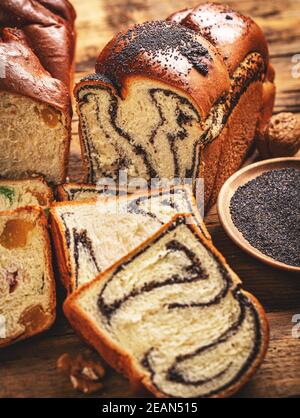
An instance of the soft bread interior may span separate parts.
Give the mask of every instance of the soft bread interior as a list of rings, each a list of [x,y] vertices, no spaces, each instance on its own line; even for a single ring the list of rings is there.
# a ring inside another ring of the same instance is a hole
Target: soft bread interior
[[[32,335],[48,327],[53,319],[53,308],[54,302],[53,285],[47,253],[49,249],[48,244],[45,239],[45,226],[42,225],[39,212],[23,209],[22,211],[12,212],[1,212],[0,217],[0,315],[4,317],[5,322],[6,336],[0,339],[0,346],[24,336]]]
[[[54,205],[51,211],[57,224],[63,235],[65,256],[71,268],[72,290],[96,277],[99,272],[103,271],[119,259],[135,248],[156,231],[162,225],[168,222],[177,213],[195,213],[191,191],[187,188],[177,188],[173,193],[165,192],[161,194],[156,194],[127,198],[99,199],[96,203],[91,203]]]
[[[232,76],[230,91],[215,104],[206,120],[201,120],[196,106],[187,95],[173,87],[154,80],[141,77],[132,78],[126,85],[126,97],[122,99],[114,94],[112,90],[103,84],[92,84],[87,80],[78,90],[78,106],[83,144],[88,164],[88,181],[94,182],[103,177],[111,177],[117,180],[119,170],[127,170],[129,178],[140,177],[149,181],[153,178],[167,179],[180,178],[178,179],[191,178],[195,187],[195,179],[199,176],[200,158],[200,148],[217,138],[226,124],[227,119],[236,105],[240,97],[252,82],[262,79],[264,67],[262,59],[258,53],[252,53],[246,57]],[[257,101],[262,101],[260,96]],[[244,156],[239,156],[241,161]]]
[[[56,184],[64,181],[65,167],[65,157],[68,147],[68,135],[66,118],[63,113],[48,105],[40,103],[30,98],[6,92],[0,92],[0,123],[1,127],[0,138],[0,176],[4,178],[16,179],[29,177],[36,174],[43,175],[48,181]]]
[[[173,178],[176,170],[180,173],[184,169],[181,163],[170,157],[170,142],[174,141],[174,147],[180,147],[183,139],[192,147],[194,142],[200,136],[201,130],[199,123],[199,117],[194,106],[172,89],[159,88],[159,83],[143,79],[131,83],[126,100],[117,99],[109,89],[96,87],[88,89],[84,102],[80,106],[82,118],[82,129],[89,158],[91,158],[96,175],[94,179],[110,176],[116,179],[119,169],[127,169],[130,177],[140,177],[148,179],[149,177]],[[184,124],[181,128],[177,122],[178,117],[183,119]],[[185,163],[190,167],[192,163],[190,154],[185,156],[191,160]],[[143,152],[139,152],[142,148]]]
[[[13,210],[20,207],[27,206],[37,206],[46,207],[50,204],[53,199],[52,192],[50,188],[41,180],[37,179],[32,179],[28,180],[13,181],[9,180],[0,180],[0,211]]]
[[[249,370],[259,351],[261,338],[258,315],[252,303],[242,294],[236,282],[232,281],[229,273],[194,231],[187,225],[177,222],[144,247],[102,279],[96,280],[76,295],[72,302],[84,316],[86,323],[93,324],[94,331],[99,332],[108,344],[116,344],[125,357],[130,356],[133,360],[137,372],[146,376],[144,380],[150,388],[164,395],[175,397],[189,397],[210,396],[223,391],[235,383]]]

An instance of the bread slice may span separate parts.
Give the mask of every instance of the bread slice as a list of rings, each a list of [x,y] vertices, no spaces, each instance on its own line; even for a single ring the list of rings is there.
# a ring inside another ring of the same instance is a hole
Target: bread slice
[[[80,201],[90,199],[97,198],[103,195],[121,196],[122,195],[133,194],[125,188],[101,187],[97,185],[90,184],[76,183],[66,183],[57,187],[57,196],[59,201]]]
[[[54,199],[52,190],[42,178],[34,178],[36,179],[20,180],[0,180],[0,211],[11,210],[21,207],[30,205],[31,206],[40,206],[46,209]]]
[[[40,103],[32,98],[19,95],[12,93],[0,91],[0,117],[1,131],[0,135],[1,151],[1,158],[0,162],[1,178],[15,179],[33,177],[37,175],[46,177],[47,181],[54,184],[58,184],[65,181],[68,154],[69,150],[68,136],[69,134],[69,124],[64,113],[47,104]]]
[[[87,341],[93,345],[110,365],[123,373],[136,384],[142,384],[158,397],[221,397],[233,394],[247,381],[261,362],[266,352],[268,340],[268,324],[262,307],[252,295],[242,290],[240,280],[228,266],[222,256],[203,235],[197,226],[188,222],[189,216],[177,215],[171,222],[161,228],[156,234],[93,281],[82,287],[68,298],[64,305],[64,311],[71,324]]]
[[[179,187],[168,191],[146,192],[129,196],[98,198],[98,200],[88,200],[80,202],[70,202],[54,203],[50,210],[51,230],[58,260],[58,264],[62,280],[66,288],[71,292],[83,284],[91,280],[150,236],[163,224],[168,222],[177,212],[186,212],[194,214],[195,219],[207,236],[209,236],[200,216],[191,190],[187,187]]]
[[[47,222],[44,212],[41,208],[27,207],[12,211],[0,212],[0,315],[5,332],[1,334],[0,347],[11,344],[41,332],[50,327],[55,318],[55,284],[52,269],[50,244],[47,229]]]

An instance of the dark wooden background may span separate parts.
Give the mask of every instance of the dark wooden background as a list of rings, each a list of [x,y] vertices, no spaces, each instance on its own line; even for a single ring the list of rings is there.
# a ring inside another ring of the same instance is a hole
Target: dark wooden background
[[[237,396],[256,397],[267,397],[300,396],[300,341],[292,333],[293,324],[292,319],[293,315],[300,314],[300,277],[273,269],[257,261],[244,253],[228,239],[219,223],[216,210],[214,207],[206,217],[207,225],[216,246],[225,256],[229,263],[242,279],[246,289],[256,295],[266,310],[271,329],[271,340],[267,356],[260,369],[251,380],[240,392]],[[73,390],[67,378],[61,375],[56,368],[57,358],[64,353],[77,354],[86,347],[73,332],[61,312],[61,303],[65,295],[58,284],[59,301],[57,320],[53,328],[44,334],[2,350],[0,354],[0,397],[64,397],[85,396]],[[92,72],[96,56],[108,40],[118,31],[138,22],[165,18],[175,10],[198,4],[201,1],[175,0],[71,0],[77,11],[77,23],[78,39],[75,82],[87,73]],[[272,61],[276,71],[277,94],[275,108],[275,112],[287,111],[300,112],[300,67],[298,71],[298,78],[292,76],[293,56],[300,53],[300,0],[243,0],[235,1],[227,0],[227,4],[243,13],[252,16],[263,29],[269,42]],[[106,387],[103,392],[94,396],[113,397],[136,396],[128,382],[110,369],[104,382]],[[77,120],[74,116],[71,164],[71,176],[78,179],[80,172]],[[298,68],[294,67],[295,76]]]

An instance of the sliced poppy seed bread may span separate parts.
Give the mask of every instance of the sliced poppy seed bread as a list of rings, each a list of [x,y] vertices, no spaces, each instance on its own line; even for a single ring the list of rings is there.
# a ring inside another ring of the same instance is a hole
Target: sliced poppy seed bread
[[[142,384],[158,397],[223,397],[234,393],[246,382],[261,362],[266,352],[268,340],[268,324],[262,307],[254,297],[241,289],[240,280],[228,266],[224,259],[194,224],[189,224],[187,216],[177,215],[170,223],[162,227],[155,235],[94,280],[79,289],[68,298],[64,306],[65,313],[75,330],[94,346],[109,364],[124,374],[136,384]]]
[[[50,210],[50,218],[52,234],[57,256],[62,280],[66,288],[72,292],[78,287],[94,278],[101,272],[139,245],[173,217],[178,212],[193,213],[196,221],[201,227],[205,234],[209,236],[200,216],[192,193],[189,187],[179,187],[166,191],[146,192],[118,197],[100,197],[95,200],[87,200],[80,202],[68,202],[54,203]]]

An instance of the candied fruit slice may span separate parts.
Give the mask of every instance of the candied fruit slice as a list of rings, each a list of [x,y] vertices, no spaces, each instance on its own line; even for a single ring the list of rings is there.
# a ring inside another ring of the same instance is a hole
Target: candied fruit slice
[[[37,107],[35,107],[34,110],[37,115],[41,117],[44,123],[51,128],[57,127],[56,126],[57,124],[60,118],[59,119],[60,114],[58,111],[50,107],[45,107],[41,109],[40,109]]]
[[[27,242],[27,238],[30,231],[32,231],[34,227],[34,223],[21,219],[11,219],[6,222],[5,226],[1,235],[0,236],[0,245],[9,250],[26,246]]]
[[[53,109],[49,108],[43,108],[41,111],[41,115],[43,120],[50,128],[54,128],[58,123],[59,119],[59,113]]]
[[[48,204],[46,196],[42,193],[31,189],[29,188],[28,188],[24,191],[27,193],[29,193],[36,198],[40,206],[46,206]]]
[[[34,305],[29,307],[24,311],[20,317],[19,322],[22,325],[26,328],[26,332],[30,334],[31,333],[44,327],[44,326],[47,322],[47,318],[48,316],[45,312],[40,304],[38,305]]]

